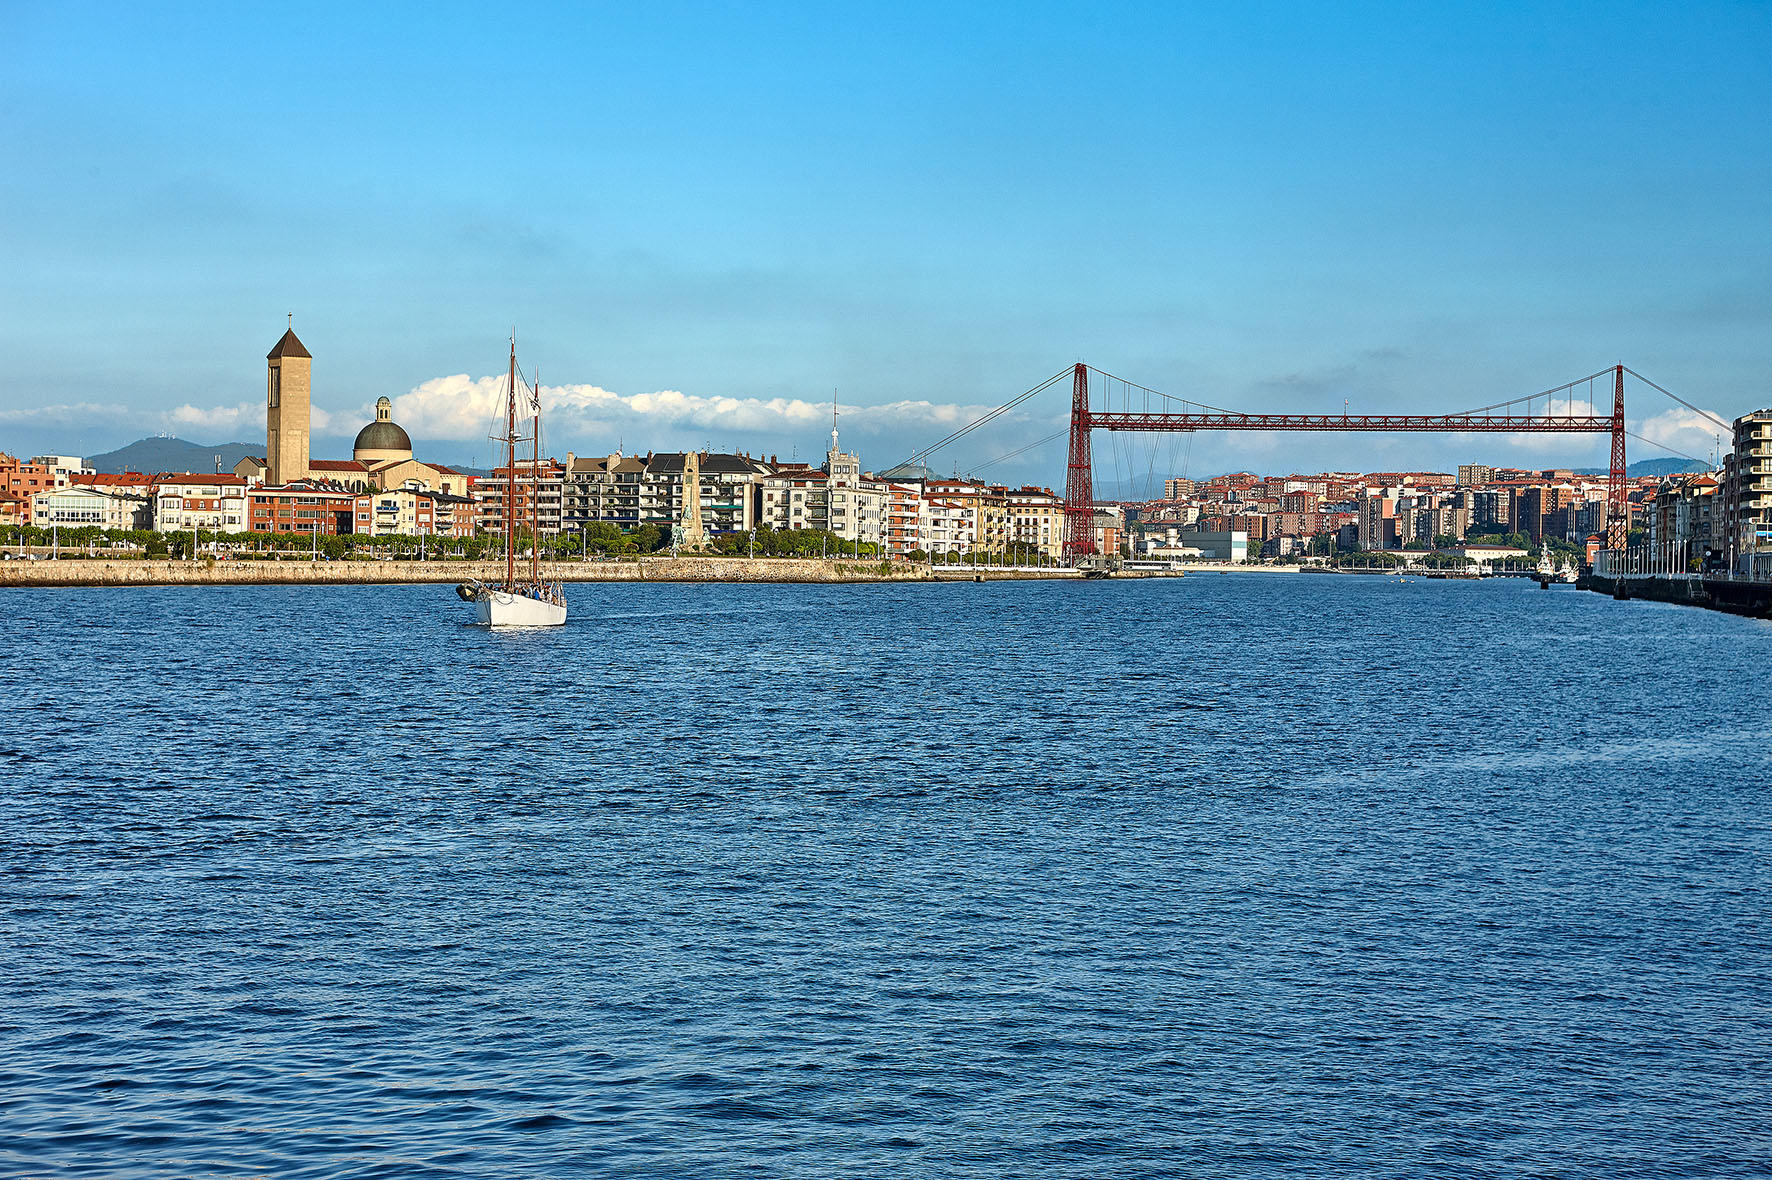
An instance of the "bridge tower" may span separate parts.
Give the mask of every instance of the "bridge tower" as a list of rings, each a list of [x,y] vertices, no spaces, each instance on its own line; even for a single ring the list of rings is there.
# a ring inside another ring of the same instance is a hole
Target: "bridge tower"
[[[1080,362],[1074,366],[1073,399],[1070,424],[1069,453],[1065,499],[1065,528],[1063,555],[1068,564],[1095,553],[1091,439],[1092,424],[1090,415],[1087,366]]]
[[[1627,544],[1629,525],[1629,507],[1627,494],[1624,398],[1624,366],[1620,364],[1615,367],[1615,395],[1611,423],[1611,437],[1612,441],[1608,498],[1606,547],[1613,550],[1623,550]]]

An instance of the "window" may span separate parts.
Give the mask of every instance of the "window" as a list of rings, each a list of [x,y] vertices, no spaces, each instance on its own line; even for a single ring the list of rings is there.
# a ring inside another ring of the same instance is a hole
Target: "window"
[[[268,405],[272,408],[278,407],[280,403],[280,366],[272,366],[269,370]]]

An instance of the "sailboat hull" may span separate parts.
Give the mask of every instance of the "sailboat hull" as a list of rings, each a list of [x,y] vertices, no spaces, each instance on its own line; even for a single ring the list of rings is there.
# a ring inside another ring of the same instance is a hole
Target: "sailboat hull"
[[[537,627],[562,625],[567,617],[566,605],[483,587],[475,601],[478,623],[491,626]]]

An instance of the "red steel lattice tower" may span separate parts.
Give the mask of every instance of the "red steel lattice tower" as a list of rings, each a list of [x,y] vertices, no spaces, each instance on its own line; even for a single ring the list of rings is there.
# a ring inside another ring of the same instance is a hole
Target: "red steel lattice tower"
[[[1627,496],[1625,415],[1624,410],[1624,366],[1620,364],[1615,367],[1615,395],[1611,426],[1612,439],[1607,518],[1607,548],[1620,551],[1626,546],[1629,528],[1629,508]]]
[[[1092,423],[1089,402],[1087,366],[1079,362],[1074,367],[1073,400],[1070,423],[1069,454],[1065,499],[1065,532],[1063,550],[1065,561],[1070,562],[1095,553],[1091,439]]]

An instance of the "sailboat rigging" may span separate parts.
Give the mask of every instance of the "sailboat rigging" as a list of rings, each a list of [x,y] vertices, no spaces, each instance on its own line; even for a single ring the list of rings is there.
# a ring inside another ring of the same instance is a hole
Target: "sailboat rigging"
[[[506,570],[503,584],[495,587],[472,579],[457,586],[459,597],[476,605],[477,622],[490,626],[548,626],[564,624],[567,616],[567,604],[560,581],[544,579],[541,561],[540,503],[543,480],[543,461],[541,451],[541,405],[539,381],[521,386],[527,398],[531,433],[527,438],[520,435],[518,401],[519,375],[513,334],[505,403],[505,433],[493,439],[505,443],[504,545]],[[518,578],[517,553],[520,484],[517,447],[521,441],[530,442],[528,506],[531,543],[527,578]]]

